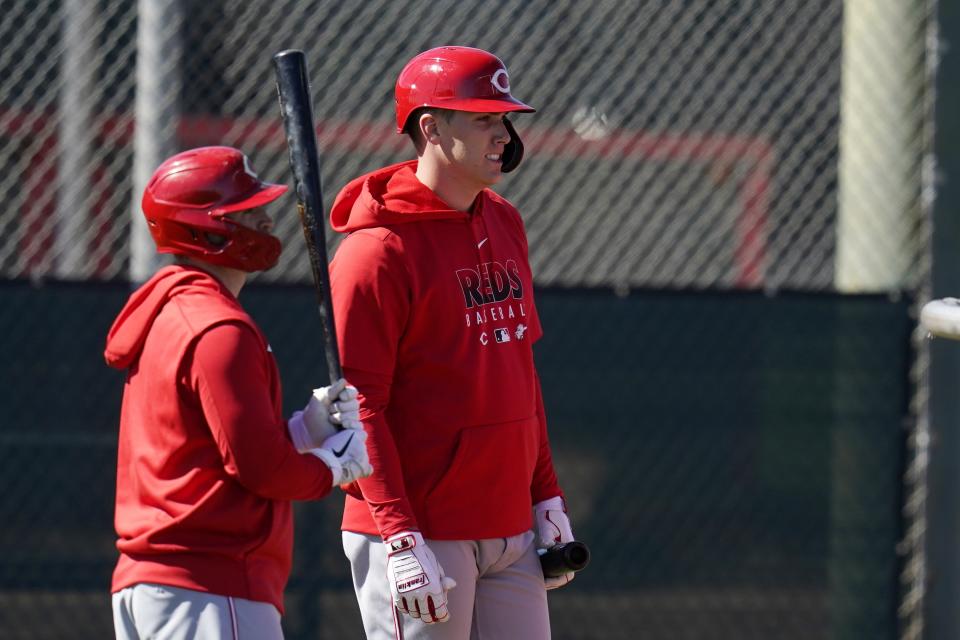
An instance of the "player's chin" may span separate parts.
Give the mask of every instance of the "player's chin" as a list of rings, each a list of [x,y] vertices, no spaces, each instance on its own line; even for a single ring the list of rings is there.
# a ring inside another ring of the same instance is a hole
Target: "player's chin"
[[[490,167],[484,172],[482,180],[486,186],[492,186],[500,182],[503,176],[500,164],[498,162],[495,167]]]

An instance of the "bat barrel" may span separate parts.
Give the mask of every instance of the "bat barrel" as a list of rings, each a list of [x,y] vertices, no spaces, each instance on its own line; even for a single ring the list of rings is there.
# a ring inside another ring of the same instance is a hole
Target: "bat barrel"
[[[297,190],[298,201],[305,204],[312,205],[306,192],[312,185],[320,186],[319,164],[307,161],[308,158],[318,158],[311,94],[304,53],[299,50],[292,49],[277,53],[273,58],[281,108],[281,113],[291,160],[290,164]],[[311,211],[313,215],[319,212]]]
[[[325,235],[325,217],[323,213],[320,165],[309,80],[304,52],[292,48],[273,55],[273,61],[281,110],[301,222],[310,261],[324,337],[324,346],[331,383],[342,377],[331,298]]]

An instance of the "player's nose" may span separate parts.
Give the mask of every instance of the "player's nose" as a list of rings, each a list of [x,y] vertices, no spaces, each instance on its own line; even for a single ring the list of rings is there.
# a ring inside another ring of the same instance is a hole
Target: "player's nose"
[[[274,226],[273,218],[262,207],[251,211],[251,218],[250,222],[255,229],[263,233],[272,233]]]
[[[510,135],[502,119],[499,122],[498,126],[495,130],[495,142],[498,144],[507,144],[510,139]]]
[[[274,221],[268,214],[264,214],[263,218],[257,222],[257,226],[258,230],[264,233],[272,233],[274,228]]]

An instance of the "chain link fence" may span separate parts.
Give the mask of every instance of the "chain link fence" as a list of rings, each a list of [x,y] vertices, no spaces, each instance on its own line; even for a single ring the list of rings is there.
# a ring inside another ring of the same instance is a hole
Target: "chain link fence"
[[[152,2],[72,0],[31,3],[6,0],[0,26],[6,46],[1,60],[0,271],[4,277],[114,279],[129,271],[131,219],[139,214],[133,193],[134,139],[149,139],[170,152],[203,144],[232,144],[247,150],[264,177],[280,181],[289,177],[269,55],[285,48],[303,48],[309,57],[328,202],[348,179],[374,166],[411,157],[409,142],[392,131],[392,85],[403,63],[418,51],[445,43],[467,43],[494,51],[508,63],[515,92],[540,111],[517,120],[529,150],[523,172],[505,179],[502,190],[526,214],[535,271],[543,285],[830,289],[838,279],[838,263],[856,280],[895,261],[899,276],[885,288],[918,287],[925,241],[918,204],[924,146],[927,46],[931,9],[923,0],[852,1],[835,0],[648,2],[301,2]],[[268,280],[305,281],[309,274],[298,249],[296,217],[281,216],[278,233],[292,249]],[[137,122],[137,78],[153,100],[147,122]],[[138,27],[150,53],[149,60],[138,60]],[[855,216],[865,206],[873,213],[862,223]]]
[[[497,187],[524,215],[547,335],[539,354],[560,467],[578,533],[595,544],[595,567],[552,598],[557,638],[661,638],[919,638],[922,633],[926,354],[916,335],[910,352],[910,306],[928,295],[935,0],[463,0],[346,2],[330,0],[0,0],[0,327],[19,355],[5,364],[4,425],[0,432],[7,481],[0,532],[0,637],[65,637],[69,634],[37,612],[50,605],[87,612],[76,638],[109,635],[108,583],[113,556],[110,514],[119,381],[100,369],[98,347],[127,287],[157,265],[139,217],[139,193],[149,173],[166,156],[193,145],[226,144],[243,148],[264,180],[291,182],[270,59],[277,50],[300,47],[309,60],[327,207],[341,186],[360,173],[413,155],[408,139],[394,133],[392,92],[397,73],[411,56],[434,45],[459,44],[486,48],[507,62],[514,94],[539,110],[514,120],[527,148],[524,164]],[[276,231],[287,248],[277,269],[256,276],[248,300],[274,343],[310,333],[309,268],[291,195],[276,209]],[[298,541],[298,567],[290,586],[289,637],[356,637],[358,617],[336,628],[331,612],[354,608],[344,559],[320,544]],[[588,448],[582,442],[581,408],[562,398],[585,375],[603,377],[618,396],[598,419],[611,430]],[[291,411],[324,368],[294,341],[278,352]],[[301,507],[310,534],[336,545],[337,504]],[[47,384],[73,385],[85,383],[50,406]],[[44,469],[40,503],[17,477],[35,478]],[[61,507],[69,512],[63,523],[44,513]],[[901,494],[907,496],[907,521],[899,520]],[[88,473],[77,483],[70,466]]]

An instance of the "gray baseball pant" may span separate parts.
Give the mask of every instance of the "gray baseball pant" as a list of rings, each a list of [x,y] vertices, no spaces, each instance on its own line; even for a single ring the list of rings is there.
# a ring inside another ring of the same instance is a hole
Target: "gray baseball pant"
[[[112,599],[115,633],[118,640],[283,640],[280,613],[272,604],[212,594],[188,589],[149,583],[141,583],[114,593]]]
[[[366,634],[368,640],[531,640],[550,640],[550,629],[546,590],[531,531],[513,537],[467,541],[426,540],[446,575],[455,579],[458,585],[448,593],[448,621],[428,625],[395,610],[387,577],[387,558],[385,548],[379,537],[344,531],[343,536],[344,551],[351,564],[354,585]]]

